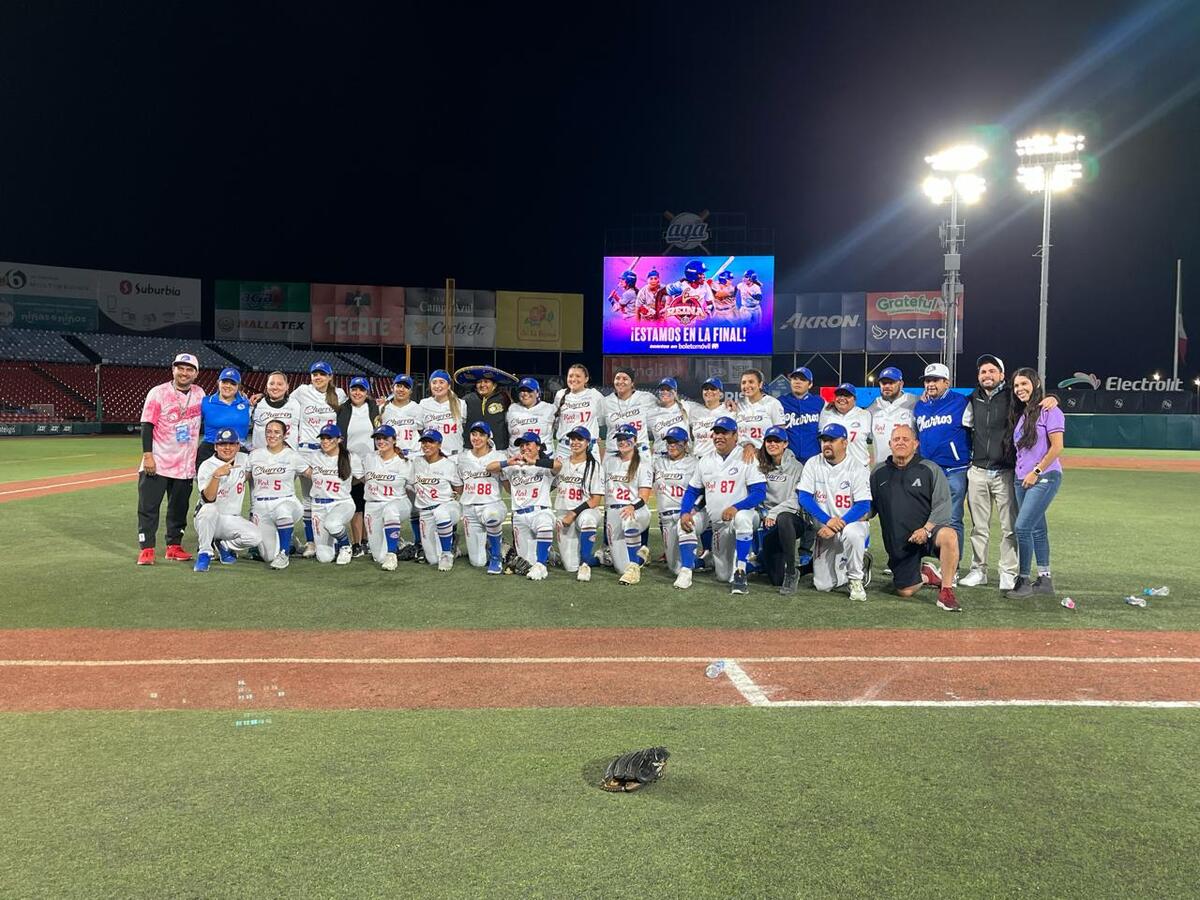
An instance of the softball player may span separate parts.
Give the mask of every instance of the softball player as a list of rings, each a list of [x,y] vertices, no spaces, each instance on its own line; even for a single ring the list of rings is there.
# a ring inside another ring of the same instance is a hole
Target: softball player
[[[731,583],[731,594],[747,594],[746,567],[759,521],[757,509],[766,498],[766,482],[755,458],[748,462],[738,450],[739,435],[737,422],[728,416],[715,420],[712,429],[715,453],[699,461],[682,501],[679,519],[681,565],[674,586],[680,588],[691,587],[697,540],[705,522],[711,523],[713,531],[712,554],[716,576],[719,581]],[[702,491],[709,511],[706,517],[698,517],[693,510]]]
[[[766,480],[766,498],[759,511],[763,527],[759,535],[759,562],[774,584],[781,587],[780,594],[789,595],[794,593],[798,577],[796,569],[796,546],[798,526],[802,528],[796,490],[804,467],[789,448],[789,432],[784,426],[771,426],[764,436],[763,448],[759,452],[759,466]]]
[[[656,457],[666,456],[667,450],[665,435],[669,430],[680,427],[687,431],[689,427],[687,411],[684,405],[678,398],[678,384],[675,378],[667,377],[659,382],[655,392],[657,401],[650,414],[650,432],[653,439],[653,451]]]
[[[617,368],[613,378],[613,393],[603,398],[604,422],[607,435],[606,449],[608,453],[616,453],[615,433],[622,428],[631,429],[636,435],[636,441],[640,454],[650,453],[649,421],[655,401],[650,393],[636,389],[633,370],[627,367]]]
[[[252,521],[260,528],[262,540],[262,558],[267,561],[272,569],[287,568],[295,523],[301,521],[302,507],[295,493],[295,481],[298,476],[312,477],[307,456],[285,445],[288,429],[282,420],[272,420],[263,426],[263,439],[266,444],[252,451],[248,457],[252,484]]]
[[[320,562],[346,565],[353,559],[348,528],[355,511],[351,490],[353,478],[362,476],[361,463],[345,446],[341,429],[336,425],[326,425],[318,435],[321,449],[310,458],[312,489],[314,542],[316,559]]]
[[[738,303],[745,321],[752,327],[757,325],[762,320],[762,300],[763,290],[755,270],[746,270],[741,281],[737,285]]]
[[[851,600],[866,601],[865,582],[869,582],[869,560],[865,553],[870,528],[866,519],[871,507],[870,472],[847,453],[847,431],[841,424],[832,422],[823,426],[819,433],[821,455],[805,464],[797,492],[800,505],[820,523],[813,558],[815,590],[828,592],[849,582]]]
[[[578,425],[568,436],[570,444],[570,456],[556,460],[556,491],[555,508],[558,521],[557,535],[559,552],[565,571],[576,572],[578,581],[590,581],[592,566],[595,562],[593,553],[597,531],[603,519],[603,512],[599,507],[603,500],[605,489],[603,468],[589,452],[591,435],[588,429]]]
[[[668,567],[672,573],[678,573],[680,566],[678,518],[681,503],[687,487],[693,477],[698,461],[697,457],[688,452],[688,434],[685,428],[676,426],[668,430],[663,437],[667,449],[665,456],[654,458],[654,485],[661,533]]]
[[[714,376],[707,379],[701,387],[702,403],[689,402],[687,405],[693,440],[693,453],[698,457],[705,457],[715,452],[711,435],[712,424],[719,418],[727,414],[724,401],[724,387],[720,378]]]
[[[651,495],[653,480],[653,467],[651,458],[642,459],[636,447],[636,434],[630,430],[621,430],[616,434],[617,452],[606,457],[604,461],[606,484],[606,533],[614,570],[620,575],[619,584],[628,585],[639,584],[641,568],[649,559],[649,549],[642,546],[642,532],[649,528],[650,512],[646,505]]]
[[[368,545],[373,559],[386,571],[393,571],[397,568],[402,524],[409,519],[411,506],[406,490],[411,473],[411,463],[396,450],[396,430],[390,425],[378,425],[372,434],[375,450],[362,459],[362,469],[365,505],[364,520]]]
[[[852,383],[842,383],[836,387],[833,402],[828,404],[821,413],[818,422],[819,429],[833,422],[841,425],[846,429],[848,442],[847,453],[852,460],[869,469],[872,461],[868,441],[872,433],[872,414],[865,409],[856,406],[856,389]]]
[[[736,405],[738,433],[743,447],[749,446],[756,450],[762,446],[762,440],[768,427],[785,424],[785,414],[778,399],[762,392],[763,373],[756,369],[750,369],[743,373],[740,383],[742,397]]]
[[[286,427],[284,442],[288,447],[295,449],[299,422],[301,417],[301,409],[295,398],[288,396],[289,383],[284,373],[276,371],[268,376],[265,393],[255,404],[252,410],[252,429],[250,445],[252,450],[266,447],[265,427],[269,421],[281,421]]]
[[[425,559],[441,571],[451,571],[453,564],[453,538],[457,522],[462,516],[461,507],[457,500],[463,486],[455,461],[442,452],[443,433],[435,428],[428,428],[420,437],[421,455],[413,461],[412,474],[416,505],[419,516],[419,532]]]
[[[510,449],[516,450],[516,440],[527,432],[537,433],[544,442],[549,442],[554,432],[555,409],[554,405],[543,400],[541,394],[541,386],[536,379],[527,377],[521,379],[516,388],[517,402],[510,405],[506,413],[506,421],[510,438]]]
[[[589,375],[586,367],[580,364],[573,364],[567,372],[567,388],[558,390],[554,403],[557,421],[556,440],[558,444],[556,456],[568,456],[570,451],[569,433],[579,425],[597,433],[604,416],[604,397],[600,392],[588,386]],[[603,454],[597,441],[592,450],[593,454],[602,460]]]
[[[411,459],[419,454],[419,436],[425,428],[426,418],[425,410],[417,403],[411,400],[413,381],[408,374],[397,374],[394,379],[393,396],[385,403],[380,406],[379,424],[392,426],[396,433],[395,447],[398,453],[405,458]]]
[[[507,457],[492,445],[493,430],[486,422],[478,421],[471,425],[468,434],[471,447],[456,458],[458,470],[463,486],[461,499],[466,548],[470,563],[477,568],[487,566],[487,574],[502,575],[502,528],[506,513],[502,497],[499,473]]]
[[[518,553],[532,565],[527,577],[532,580],[544,580],[548,574],[546,566],[555,531],[555,518],[551,508],[551,494],[554,476],[553,461],[544,454],[539,435],[529,432],[517,439],[520,452],[519,462],[507,462],[502,465],[503,476],[508,482],[511,493],[513,541]]]
[[[248,456],[240,451],[241,440],[235,430],[226,427],[214,435],[214,455],[200,465],[197,475],[197,485],[201,493],[201,504],[195,513],[194,522],[198,538],[198,551],[194,567],[195,572],[208,572],[214,550],[214,541],[222,541],[221,562],[228,564],[236,561],[235,551],[260,545],[261,539],[258,527],[241,516],[248,470]]]
[[[425,415],[424,430],[437,429],[442,435],[441,453],[449,457],[455,456],[463,450],[463,405],[461,400],[451,389],[450,373],[440,369],[433,372],[429,380],[429,384],[431,396],[423,399],[419,404]]]
[[[327,425],[335,424],[337,408],[348,399],[346,393],[332,384],[333,369],[327,362],[319,361],[310,367],[310,384],[298,386],[292,395],[299,408],[299,421],[295,431],[296,449],[308,453],[310,465],[320,452],[318,433]],[[313,558],[316,554],[312,521],[311,479],[301,477],[301,493],[306,541],[303,554],[305,558]]]

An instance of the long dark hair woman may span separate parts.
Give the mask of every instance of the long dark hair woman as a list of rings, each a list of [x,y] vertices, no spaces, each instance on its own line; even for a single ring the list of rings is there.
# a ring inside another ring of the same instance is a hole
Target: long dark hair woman
[[[1014,486],[1018,511],[1015,524],[1019,561],[1017,583],[1006,595],[1009,599],[1021,599],[1037,594],[1054,594],[1050,565],[1050,548],[1046,512],[1061,486],[1062,468],[1059,458],[1063,448],[1065,428],[1065,418],[1060,408],[1042,409],[1040,405],[1044,397],[1044,386],[1036,369],[1024,367],[1017,370],[1012,381],[1013,400],[1010,405],[1008,434],[1016,453]],[[1030,580],[1031,567],[1036,556],[1038,572],[1036,580]]]

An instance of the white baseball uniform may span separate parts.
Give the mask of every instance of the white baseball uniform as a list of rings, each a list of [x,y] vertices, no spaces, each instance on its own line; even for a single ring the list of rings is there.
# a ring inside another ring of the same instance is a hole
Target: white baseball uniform
[[[380,408],[380,425],[390,425],[396,432],[396,448],[398,452],[410,459],[419,455],[419,437],[426,425],[426,412],[418,402],[410,401],[402,406],[396,405],[392,399]]]
[[[711,524],[713,535],[712,552],[715,574],[719,581],[731,581],[736,567],[738,540],[752,541],[761,519],[756,509],[738,509],[730,522],[723,519],[723,514],[726,509],[747,498],[749,486],[766,482],[756,460],[747,463],[742,460],[742,448],[736,446],[726,458],[716,453],[699,460],[688,486],[703,490],[706,498],[707,522]],[[702,531],[702,522],[698,516],[691,533],[680,528],[680,542],[697,542]]]
[[[871,426],[876,458],[880,461],[886,460],[892,430],[898,425],[907,425],[916,431],[914,412],[918,395],[902,392],[892,401],[886,401],[881,394],[867,409],[871,416]]]
[[[641,543],[641,533],[649,528],[650,512],[648,505],[635,509],[632,518],[626,518],[624,513],[641,499],[640,494],[641,488],[652,488],[654,471],[652,457],[641,457],[636,473],[631,479],[629,470],[633,460],[624,460],[614,453],[605,457],[604,464],[606,488],[606,533],[613,567],[618,575],[623,574],[630,563],[636,560]]]
[[[615,433],[623,426],[636,434],[635,444],[641,453],[648,453],[650,449],[650,442],[648,426],[653,408],[656,404],[654,397],[646,391],[634,390],[628,398],[622,400],[615,392],[603,398],[604,417],[603,421],[606,431],[606,448],[609,453],[616,453]]]
[[[557,522],[551,509],[554,474],[551,468],[525,464],[509,465],[502,472],[502,477],[508,482],[511,494],[513,541],[518,553],[530,563],[545,562],[538,559],[537,542],[552,543]]]
[[[231,471],[220,477],[217,494],[213,501],[204,501],[195,514],[194,523],[197,532],[199,552],[214,555],[213,542],[219,540],[232,550],[240,550],[261,545],[261,536],[259,528],[241,515],[246,492],[246,481],[249,471],[249,459],[247,454],[239,451],[230,463]],[[210,484],[217,470],[227,464],[214,455],[200,465],[196,479],[197,486],[202,493]]]
[[[511,403],[506,413],[506,421],[510,438],[510,449],[516,450],[515,441],[529,431],[538,435],[543,444],[551,446],[554,428],[555,410],[553,404],[540,400],[531,407],[526,407],[518,403]]]
[[[855,503],[871,500],[870,470],[856,461],[848,453],[841,463],[833,466],[820,455],[812,457],[805,465],[799,482],[798,491],[811,493],[818,506],[830,517],[844,517]],[[814,589],[828,591],[847,583],[849,578],[863,578],[863,558],[869,533],[869,523],[861,519],[848,524],[831,538],[823,539],[818,537],[813,548]]]
[[[281,552],[286,554],[290,548],[290,537],[293,527],[302,520],[302,507],[295,491],[295,479],[306,471],[309,465],[307,454],[285,447],[273,454],[267,447],[256,448],[248,457],[252,484],[252,521],[261,529],[263,561],[270,563]]]
[[[411,506],[406,488],[411,474],[411,463],[398,453],[386,460],[375,450],[362,458],[362,476],[364,488],[364,524],[372,558],[381,564],[389,552],[395,552],[393,545],[399,546],[401,525],[410,518]]]
[[[362,459],[350,453],[351,468],[350,476],[343,479],[339,471],[339,454],[329,455],[319,451],[310,455],[310,464],[312,471],[312,521],[317,561],[326,563],[333,562],[339,545],[348,539],[348,525],[356,511],[351,494],[352,479],[356,477],[362,477]]]
[[[673,573],[677,573],[680,565],[678,519],[682,498],[695,472],[698,462],[697,456],[686,454],[674,461],[668,456],[656,457],[654,461],[654,485],[660,529],[668,566]]]
[[[562,458],[560,469],[555,478],[555,507],[557,522],[557,535],[559,552],[564,568],[569,572],[577,572],[581,559],[581,536],[585,531],[590,534],[590,547],[595,547],[595,535],[603,520],[603,511],[600,507],[582,510],[569,526],[562,523],[564,516],[595,495],[603,495],[605,491],[604,469],[598,461],[589,456],[582,462],[574,463],[568,458]]]
[[[291,394],[291,399],[297,403],[300,413],[298,424],[295,433],[295,448],[311,457],[319,453],[318,433],[325,425],[336,424],[336,410],[329,404],[325,393],[319,391],[311,383],[298,386]],[[300,482],[301,486],[301,499],[306,532],[311,531],[312,509],[310,479],[302,477]],[[347,401],[347,395],[338,387],[335,392],[339,406]]]
[[[284,436],[284,444],[294,449],[298,446],[298,428],[301,415],[301,408],[294,396],[287,397],[277,405],[264,396],[253,408],[251,419],[252,423],[250,447],[253,449],[266,448],[265,425],[272,420],[282,421],[287,427]]]
[[[443,453],[448,456],[454,456],[463,450],[463,420],[464,404],[459,400],[459,417],[454,415],[449,399],[440,402],[432,397],[425,397],[419,405],[425,414],[425,428],[441,431],[443,438],[441,448]]]
[[[681,427],[690,434],[690,430],[686,404],[675,402],[666,407],[656,403],[650,412],[650,431],[653,441],[653,453],[657,456],[665,456],[667,451],[665,436],[666,431],[674,427]]]
[[[558,443],[557,456],[569,455],[570,451],[567,434],[577,426],[584,426],[594,437],[598,437],[600,427],[604,420],[604,396],[595,388],[587,388],[578,392],[570,392],[564,388],[556,393],[554,405],[557,412],[558,424],[555,436]],[[593,454],[598,456],[597,444],[593,444]]]
[[[460,502],[462,506],[466,547],[471,566],[484,567],[488,562],[487,537],[500,537],[506,514],[499,475],[487,471],[487,466],[494,462],[503,462],[507,457],[497,449],[487,449],[481,457],[472,449],[468,448],[456,458],[458,470],[463,486]]]
[[[692,452],[698,457],[704,457],[716,453],[711,434],[712,425],[717,418],[729,415],[723,402],[718,402],[717,406],[709,408],[700,403],[692,402],[687,404],[689,421],[691,425],[692,437]]]
[[[784,424],[785,414],[779,400],[768,394],[763,394],[757,401],[751,402],[744,397],[738,400],[736,418],[738,426],[739,443],[744,445],[748,443],[757,448],[761,447],[765,431],[771,426]]]
[[[844,414],[838,412],[831,404],[827,404],[820,414],[817,427],[821,428],[830,423],[840,424],[847,430],[847,455],[866,468],[870,467],[870,451],[868,440],[872,433],[872,415],[865,408],[854,407]]]
[[[462,516],[461,505],[456,501],[455,488],[461,488],[463,483],[454,459],[443,456],[431,463],[419,455],[412,463],[412,481],[415,497],[415,505],[419,513],[421,542],[426,561],[431,565],[436,566],[442,553],[450,553],[450,549],[442,550],[443,540],[447,543],[452,540],[456,524]]]

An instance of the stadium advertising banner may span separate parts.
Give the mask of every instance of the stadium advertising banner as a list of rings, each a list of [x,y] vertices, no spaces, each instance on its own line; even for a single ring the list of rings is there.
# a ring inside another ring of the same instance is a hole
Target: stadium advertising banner
[[[774,353],[812,352],[863,352],[865,345],[866,313],[866,293],[810,293],[795,295],[776,295],[775,310]]]
[[[769,355],[773,350],[774,258],[770,256],[722,257],[624,257],[604,258],[603,350],[605,354],[716,354]]]
[[[583,295],[539,292],[497,291],[496,296],[496,347],[506,349],[561,351],[581,351],[583,347]]]
[[[931,353],[940,352],[945,335],[945,316],[943,299],[940,291],[913,291],[870,293],[866,295],[867,317],[866,350],[873,353]],[[962,353],[962,323],[964,303],[961,294],[957,309],[958,326],[956,351]]]
[[[635,381],[640,389],[652,391],[659,381],[666,377],[673,377],[678,381],[681,394],[693,400],[700,400],[700,386],[709,378],[715,376],[723,381],[726,399],[737,399],[740,395],[740,380],[742,373],[748,369],[758,369],[769,376],[772,358],[755,356],[710,358],[698,356],[684,359],[659,356],[618,356],[604,356],[604,384],[611,385],[616,369],[624,367],[633,369]]]
[[[494,347],[497,329],[495,292],[464,289],[456,289],[453,316],[453,347]],[[404,322],[405,342],[417,346],[445,346],[445,289],[405,288],[405,305]]]
[[[310,292],[308,283],[258,282],[220,280],[215,283],[215,338],[303,343],[310,343]]]
[[[152,333],[158,335],[197,336],[200,330],[200,281],[195,279],[7,262],[0,262],[0,326],[60,331],[136,333]]]
[[[312,338],[314,342],[363,345],[404,345],[405,288],[397,287],[313,283],[310,287]]]

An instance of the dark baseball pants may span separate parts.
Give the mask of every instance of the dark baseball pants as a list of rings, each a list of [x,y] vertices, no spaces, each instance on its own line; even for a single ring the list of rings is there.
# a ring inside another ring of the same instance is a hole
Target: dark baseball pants
[[[138,516],[139,542],[142,549],[155,547],[161,506],[165,495],[167,500],[166,545],[180,544],[185,527],[193,484],[191,479],[170,478],[156,474],[151,475],[141,471],[138,482]]]

